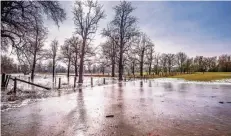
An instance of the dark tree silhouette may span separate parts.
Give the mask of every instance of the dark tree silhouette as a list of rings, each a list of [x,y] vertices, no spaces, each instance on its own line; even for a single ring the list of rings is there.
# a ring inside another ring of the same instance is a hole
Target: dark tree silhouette
[[[1,49],[3,50],[7,50],[9,46],[10,45],[11,45],[16,48],[20,48],[21,42],[24,35],[28,33],[38,22],[42,22],[42,21],[44,17],[44,13],[48,17],[52,19],[57,25],[65,19],[66,15],[64,11],[61,7],[58,1],[1,1]]]

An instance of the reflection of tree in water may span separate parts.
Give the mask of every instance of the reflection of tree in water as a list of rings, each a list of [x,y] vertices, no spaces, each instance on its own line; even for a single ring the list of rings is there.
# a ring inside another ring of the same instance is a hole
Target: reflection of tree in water
[[[123,88],[122,90],[123,84],[121,83],[119,83],[118,92],[118,97],[120,108],[124,107],[123,106]]]
[[[69,86],[70,78],[70,77],[67,77],[67,83]]]
[[[143,81],[141,79],[140,83],[140,87],[143,87]]]
[[[153,81],[149,80],[149,86],[148,93],[151,98],[152,95],[152,82]]]
[[[196,87],[202,89],[204,89],[204,85],[202,84],[195,84]]]
[[[114,99],[116,97],[114,96],[115,90],[115,86],[113,84],[111,87],[111,96],[110,97]]]
[[[170,83],[164,83],[164,85],[163,85],[166,91],[173,91],[173,87],[172,83],[168,82]]]
[[[80,87],[77,100],[77,106],[79,110],[79,115],[78,122],[80,125],[80,129],[82,130],[83,129],[87,129],[86,122],[86,111],[84,101],[82,89]]]
[[[59,98],[61,95],[61,91],[62,90],[58,89],[58,94]]]
[[[149,82],[149,87],[152,87],[152,83],[150,79]]]
[[[142,96],[144,91],[143,86],[143,81],[140,81],[140,93]]]
[[[86,116],[87,116],[86,114],[87,112],[85,107],[83,93],[82,94],[82,90],[80,87],[77,97],[77,106],[66,115],[65,118],[61,119],[63,120],[62,124],[63,124],[62,128],[58,134],[58,135],[62,135],[63,134],[67,131],[71,132],[71,134],[69,133],[67,134],[72,135],[84,135],[84,134],[87,130],[88,129],[87,125]]]
[[[189,87],[189,85],[182,83],[180,84],[179,85],[179,91],[183,93],[184,93],[188,92],[186,91],[190,89],[188,89]]]

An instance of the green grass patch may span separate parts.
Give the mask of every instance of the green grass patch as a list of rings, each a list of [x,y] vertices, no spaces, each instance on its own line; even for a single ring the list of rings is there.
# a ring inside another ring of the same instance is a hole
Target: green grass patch
[[[195,81],[210,81],[215,80],[226,79],[231,78],[231,72],[205,72],[203,75],[203,72],[197,72],[193,74],[185,74],[172,76],[172,78],[182,78],[186,80]]]

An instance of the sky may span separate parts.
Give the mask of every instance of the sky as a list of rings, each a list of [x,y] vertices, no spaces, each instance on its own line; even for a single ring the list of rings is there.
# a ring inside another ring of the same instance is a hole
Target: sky
[[[209,56],[218,56],[222,54],[231,54],[231,2],[226,1],[222,2],[206,1],[187,1],[183,2],[177,1],[171,1],[167,2],[159,1],[131,1],[136,10],[131,14],[138,18],[138,23],[137,25],[141,31],[147,34],[155,45],[155,51],[161,53],[170,53],[185,52],[189,56],[193,57],[198,55]],[[45,26],[47,26],[49,30],[48,38],[45,46],[48,47],[51,41],[56,38],[60,44],[63,44],[66,38],[70,38],[74,34],[75,36],[75,27],[73,19],[73,12],[74,1],[59,1],[67,14],[67,19],[61,24],[59,28],[50,20],[45,20]],[[100,35],[102,29],[106,27],[109,22],[113,19],[114,15],[113,7],[119,3],[119,1],[100,1],[100,4],[102,4],[106,14],[106,18],[100,21],[98,29],[93,42],[93,46],[97,46],[101,43],[105,41],[105,38]]]

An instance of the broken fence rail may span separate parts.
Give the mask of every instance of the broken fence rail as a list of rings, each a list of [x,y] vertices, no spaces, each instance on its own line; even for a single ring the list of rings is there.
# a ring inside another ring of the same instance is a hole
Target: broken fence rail
[[[16,78],[10,77],[10,79],[11,79],[16,82],[18,80],[18,81],[26,83],[32,85],[42,88],[46,89],[47,90],[51,90],[51,88],[40,85],[30,82],[20,79],[19,79],[15,77]],[[15,87],[15,84],[14,85]],[[16,83],[16,85],[17,85],[17,84]],[[15,81],[15,80],[16,80],[16,81]]]

